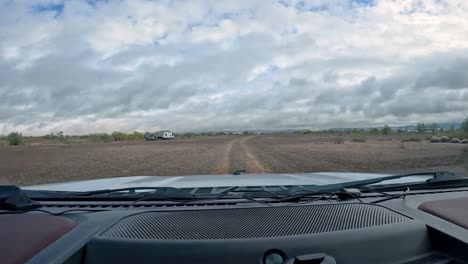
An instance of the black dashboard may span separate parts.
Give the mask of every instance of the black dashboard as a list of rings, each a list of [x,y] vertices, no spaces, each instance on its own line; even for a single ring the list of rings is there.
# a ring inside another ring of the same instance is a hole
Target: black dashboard
[[[468,231],[465,226],[468,222],[468,188],[419,193],[410,193],[404,198],[393,199],[376,204],[372,203],[376,198],[362,196],[361,201],[320,201],[304,204],[293,204],[275,203],[268,205],[249,202],[203,203],[180,206],[158,206],[148,203],[139,207],[131,208],[114,203],[51,202],[46,204],[46,210],[56,212],[79,208],[100,211],[92,212],[71,212],[58,216],[48,216],[52,219],[60,218],[73,223],[67,230],[47,243],[28,259],[29,263],[264,263],[468,263]],[[2,218],[10,215],[0,215],[0,229],[8,229]],[[39,211],[20,215],[24,217],[42,215]],[[20,228],[16,237],[22,237],[21,232],[26,232],[24,228]],[[55,225],[47,220],[41,225]],[[13,250],[3,254],[16,254]],[[14,238],[9,243],[16,243]]]

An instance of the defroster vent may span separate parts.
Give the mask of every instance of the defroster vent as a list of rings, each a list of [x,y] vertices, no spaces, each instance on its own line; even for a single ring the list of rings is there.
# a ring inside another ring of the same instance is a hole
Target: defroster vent
[[[237,239],[275,237],[302,235],[362,228],[397,223],[412,219],[381,206],[369,204],[355,204],[336,204],[301,206],[273,207],[226,209],[196,210],[145,212],[124,218],[104,232],[100,236],[112,238],[139,239],[179,240]]]

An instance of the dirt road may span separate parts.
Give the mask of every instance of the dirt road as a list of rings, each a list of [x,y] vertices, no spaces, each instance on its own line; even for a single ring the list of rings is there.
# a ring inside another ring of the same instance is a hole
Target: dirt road
[[[324,135],[271,134],[272,135],[205,137],[152,142],[137,141],[133,142],[99,143],[91,143],[64,145],[49,145],[45,144],[18,146],[0,146],[0,184],[9,184],[26,185],[108,177],[142,175],[177,175],[222,174],[231,173],[237,169],[244,169],[249,173],[289,173],[331,171],[397,173],[434,170],[448,170],[468,176],[468,146],[464,144],[413,142],[402,142],[396,136],[368,138],[367,142],[353,142],[348,138],[344,138],[344,144],[337,144],[336,136]]]
[[[245,170],[250,173],[264,173],[271,172],[271,170],[265,168],[261,162],[257,158],[250,149],[248,145],[248,142],[255,139],[255,136],[249,136],[245,137],[239,138],[234,139],[226,144],[222,160],[216,167],[212,172],[212,174],[226,174],[231,173],[235,170]]]

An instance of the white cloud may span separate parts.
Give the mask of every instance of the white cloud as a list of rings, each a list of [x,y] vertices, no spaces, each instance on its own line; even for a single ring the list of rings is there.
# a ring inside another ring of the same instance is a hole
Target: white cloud
[[[96,1],[93,5],[83,1],[24,1],[0,3],[0,134],[17,129],[33,134],[42,134],[59,129],[71,134],[102,131],[168,128],[178,130],[308,127],[315,128],[349,125],[396,124],[423,121],[457,121],[468,113],[468,82],[460,68],[466,67],[468,60],[468,4],[465,0],[441,1],[422,0],[406,1],[276,1],[128,1]]]

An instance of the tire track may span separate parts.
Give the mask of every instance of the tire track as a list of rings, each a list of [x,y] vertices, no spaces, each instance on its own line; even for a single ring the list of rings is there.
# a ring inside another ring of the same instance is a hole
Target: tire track
[[[247,173],[267,173],[272,171],[264,167],[258,159],[253,153],[248,146],[246,142],[253,139],[255,137],[253,136],[250,137],[246,137],[241,139],[240,142],[240,148],[242,153],[244,157],[245,167]]]
[[[231,155],[232,147],[235,142],[239,140],[240,139],[236,139],[234,140],[229,142],[226,146],[223,153],[223,158],[221,162],[221,163],[218,164],[211,173],[214,174],[230,174],[231,172],[231,166],[232,162],[231,159]]]
[[[213,174],[231,174],[235,170],[241,169],[245,169],[247,173],[267,173],[272,171],[264,167],[264,166],[258,159],[248,146],[248,141],[254,138],[254,136],[239,138],[229,142],[226,146],[223,153],[223,157],[220,163],[210,172]]]

